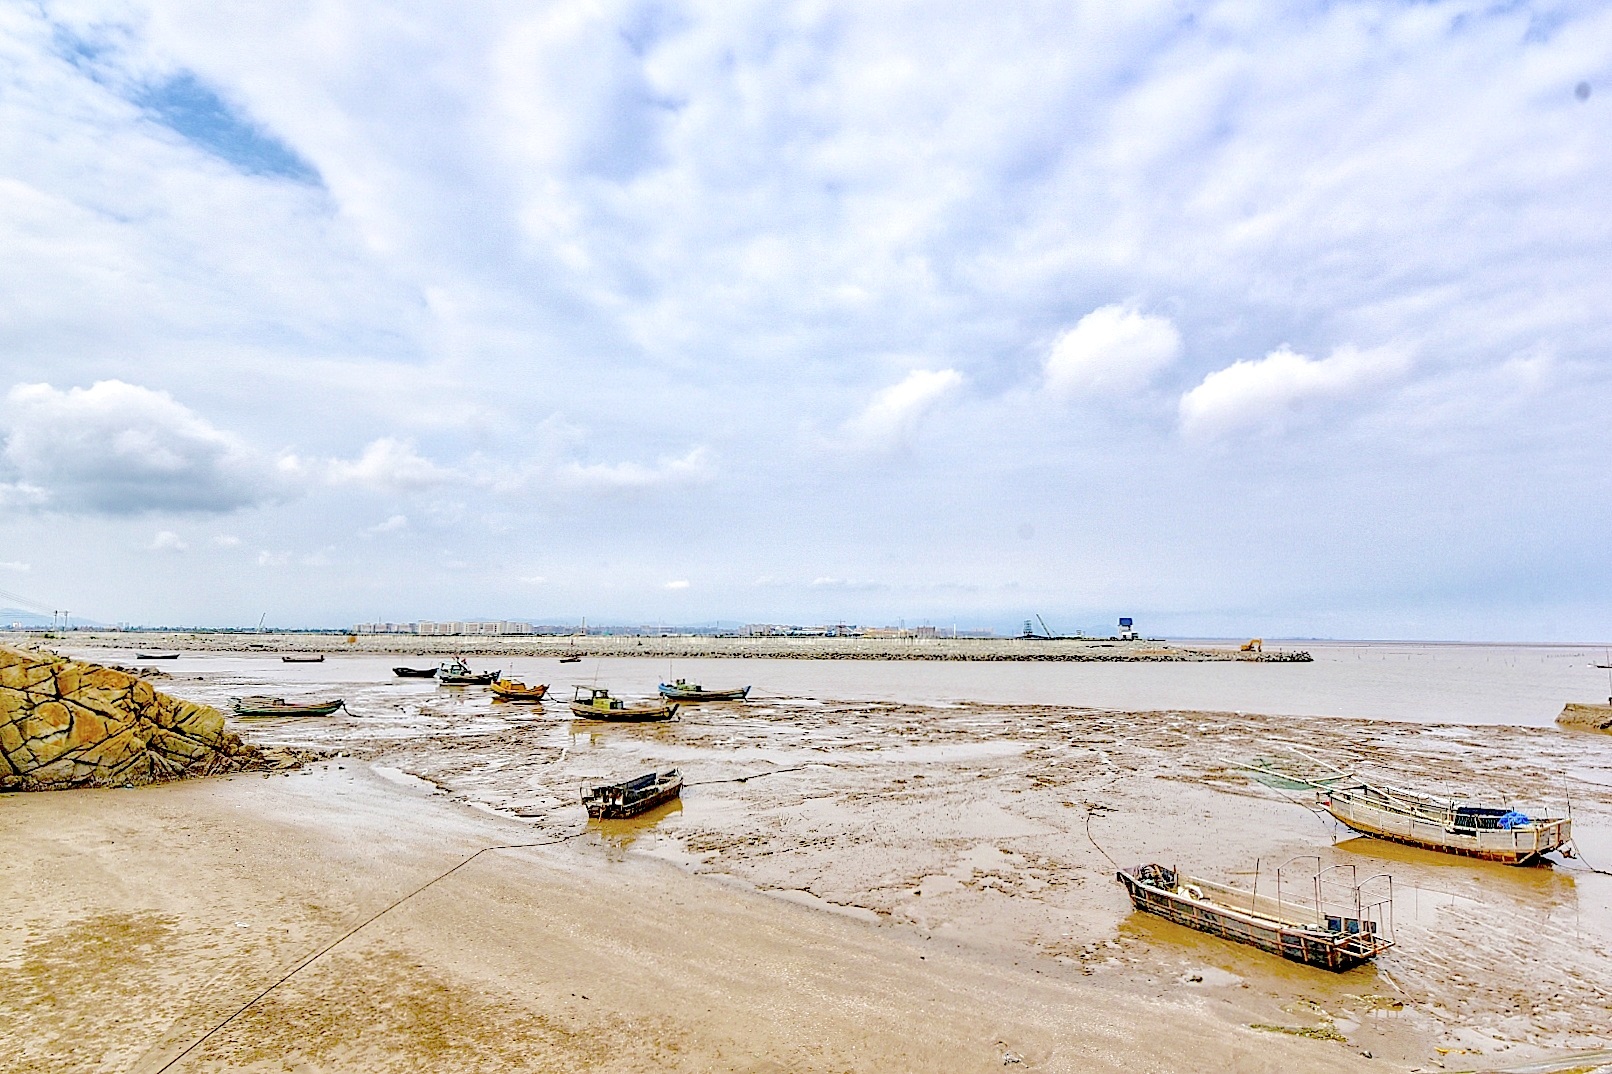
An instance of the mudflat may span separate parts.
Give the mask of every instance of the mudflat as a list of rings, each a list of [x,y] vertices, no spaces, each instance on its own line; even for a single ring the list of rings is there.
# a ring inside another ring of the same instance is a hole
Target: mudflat
[[[421,891],[263,994],[315,952],[482,847],[535,841],[528,825],[471,812],[381,778],[364,766],[330,764],[298,776],[224,778],[131,791],[80,791],[6,797],[0,815],[9,857],[0,1013],[7,1028],[8,1069],[20,1071],[505,1071],[731,1071],[1224,1070],[1250,1071],[1379,1069],[1347,1049],[1250,1030],[1204,1010],[1201,1001],[1121,995],[930,937],[873,926],[688,874],[650,858],[581,855],[556,847],[488,851]]]
[[[1571,861],[1543,869],[1508,868],[1357,838],[1236,770],[1235,760],[1295,745],[1414,787],[1479,787],[1524,799],[1569,797],[1587,860],[1612,859],[1612,737],[1560,729],[974,703],[923,705],[781,696],[685,709],[674,724],[621,727],[571,719],[561,706],[501,705],[482,692],[418,682],[342,682],[339,663],[306,687],[348,695],[353,715],[241,724],[253,742],[324,748],[343,756],[290,775],[229,777],[153,788],[0,797],[7,930],[0,932],[0,1014],[27,1070],[168,1070],[1098,1070],[1595,1069],[1612,992],[1612,880]],[[1301,856],[1395,876],[1397,947],[1375,964],[1333,976],[1132,912],[1113,868],[1153,860],[1242,887]],[[581,785],[676,765],[688,780],[682,800],[630,822],[587,822],[577,798]],[[254,685],[238,664],[165,682],[178,695],[211,702]],[[349,936],[350,930],[437,877],[442,877]]]

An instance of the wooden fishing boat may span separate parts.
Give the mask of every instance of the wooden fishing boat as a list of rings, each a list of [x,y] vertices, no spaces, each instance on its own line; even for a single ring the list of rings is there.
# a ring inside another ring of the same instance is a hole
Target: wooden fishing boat
[[[623,783],[594,786],[584,792],[582,800],[590,818],[616,819],[634,816],[679,797],[683,779],[676,769],[659,772],[651,772]]]
[[[443,661],[434,674],[438,684],[459,686],[470,685],[489,685],[503,674],[498,670],[487,672],[474,672],[460,660]]]
[[[397,677],[414,678],[435,678],[437,668],[415,668],[403,666],[397,666],[392,669]]]
[[[674,717],[679,705],[663,701],[629,704],[618,698],[611,697],[607,688],[576,686],[574,696],[568,705],[575,716],[585,719],[627,722],[645,722],[670,720]]]
[[[178,652],[162,653],[137,652],[136,656],[137,660],[149,661],[154,660],[176,660],[182,655]]]
[[[559,658],[559,662],[564,663],[573,663],[580,662],[582,659],[581,655],[574,654],[565,656]]]
[[[289,703],[280,698],[260,696],[232,699],[232,708],[235,716],[247,718],[290,717],[318,717],[327,716],[344,707],[343,699],[303,704]]]
[[[531,688],[518,681],[500,678],[490,684],[490,689],[496,698],[507,701],[522,702],[540,702],[545,696],[548,688],[544,683]]]
[[[324,654],[313,654],[311,655],[285,655],[281,658],[283,662],[290,663],[319,663],[324,662],[325,658]]]
[[[1547,853],[1564,849],[1571,839],[1571,819],[1541,808],[1469,797],[1438,797],[1364,781],[1312,759],[1307,768],[1277,761],[1260,761],[1245,767],[1270,785],[1315,790],[1317,804],[1341,823],[1361,834],[1427,849],[1515,865],[1539,864]]]
[[[1156,864],[1145,864],[1116,872],[1137,910],[1152,913],[1187,927],[1258,948],[1287,959],[1338,973],[1359,965],[1391,948],[1391,878],[1386,899],[1362,904],[1359,885],[1355,886],[1352,910],[1331,914],[1321,907],[1319,893],[1323,871],[1314,876],[1317,894],[1313,904],[1282,899],[1279,872],[1276,897],[1217,884]]]
[[[661,683],[658,688],[660,695],[666,698],[682,702],[709,702],[742,700],[746,699],[751,686],[741,688],[708,690],[695,683],[690,683],[683,679],[678,679],[673,683]]]

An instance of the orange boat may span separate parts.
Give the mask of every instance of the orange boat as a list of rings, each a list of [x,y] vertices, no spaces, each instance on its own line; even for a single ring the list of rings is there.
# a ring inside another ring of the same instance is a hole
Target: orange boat
[[[490,684],[490,689],[496,698],[506,701],[517,702],[537,702],[543,700],[548,688],[545,683],[529,688],[524,683],[514,680],[500,678]]]

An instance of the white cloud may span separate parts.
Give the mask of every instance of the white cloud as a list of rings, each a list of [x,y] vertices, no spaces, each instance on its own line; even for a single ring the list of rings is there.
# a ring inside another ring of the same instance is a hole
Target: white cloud
[[[257,565],[267,567],[280,567],[289,564],[291,557],[291,552],[273,552],[266,550],[260,550],[257,557]]]
[[[31,564],[19,561],[0,561],[0,569],[17,572],[27,572],[31,570]]]
[[[368,528],[367,532],[374,534],[381,534],[401,531],[408,527],[409,521],[405,515],[395,514],[383,521]]]
[[[1129,392],[1148,384],[1159,372],[1178,361],[1183,350],[1179,332],[1169,318],[1146,314],[1122,305],[1106,305],[1087,314],[1072,328],[1060,333],[1044,365],[1046,388],[1060,395],[1073,395]]]
[[[76,512],[124,515],[163,511],[223,512],[267,501],[278,492],[272,469],[264,458],[233,435],[220,430],[164,393],[112,379],[62,392],[45,383],[15,385],[6,396],[7,433],[1,459],[20,478],[9,495],[27,495],[38,506]]]
[[[574,486],[604,490],[630,490],[694,482],[708,479],[711,474],[711,451],[700,445],[679,457],[663,457],[653,465],[625,462],[606,464],[567,463],[559,468],[555,476],[563,483]]]
[[[1207,375],[1199,385],[1182,396],[1179,407],[1182,430],[1188,434],[1216,434],[1245,428],[1287,425],[1309,406],[1335,403],[1363,394],[1403,376],[1409,368],[1408,354],[1399,348],[1382,348],[1364,351],[1348,346],[1337,349],[1326,359],[1313,359],[1283,347],[1258,360],[1242,360]]]
[[[212,541],[216,546],[226,548],[239,546],[242,543],[240,537],[230,534],[220,534],[212,537]]]
[[[664,588],[670,590],[687,590],[690,586],[689,580],[673,580],[665,583]]]
[[[337,485],[356,485],[373,490],[392,493],[421,491],[454,483],[459,477],[453,470],[443,467],[420,455],[411,443],[391,437],[384,437],[371,442],[357,460],[332,460],[325,469],[329,480]]]
[[[929,370],[919,369],[911,371],[901,382],[878,391],[866,408],[843,426],[844,432],[867,445],[890,445],[910,434],[925,415],[963,383],[963,375],[955,369]]]
[[[188,551],[189,546],[176,532],[168,530],[157,531],[148,547],[149,551],[182,552]]]

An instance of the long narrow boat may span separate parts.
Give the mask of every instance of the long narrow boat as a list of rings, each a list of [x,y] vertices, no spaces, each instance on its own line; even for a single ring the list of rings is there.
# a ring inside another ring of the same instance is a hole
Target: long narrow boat
[[[137,652],[136,656],[137,660],[142,660],[146,661],[155,660],[176,660],[182,655],[178,652],[161,653]]]
[[[258,696],[233,699],[232,709],[236,716],[246,718],[293,717],[318,717],[327,716],[344,707],[343,699],[305,704],[289,703],[279,698]]]
[[[392,669],[397,677],[414,678],[435,678],[437,668],[416,668],[404,666],[397,666]]]
[[[1362,905],[1357,886],[1353,914],[1325,912],[1318,897],[1314,906],[1246,891],[1178,873],[1175,869],[1153,863],[1117,871],[1117,878],[1125,886],[1135,908],[1203,932],[1259,948],[1283,958],[1339,973],[1372,959],[1394,945],[1387,934],[1390,930],[1391,898]]]
[[[710,702],[742,700],[746,699],[751,687],[708,690],[696,683],[690,683],[683,679],[678,679],[673,683],[660,683],[658,689],[660,696],[680,702]]]
[[[490,690],[497,699],[514,702],[537,702],[543,700],[548,688],[546,684],[540,684],[534,687],[529,687],[518,681],[500,678],[490,684]]]
[[[1571,819],[1545,810],[1502,801],[1465,797],[1439,797],[1367,782],[1315,761],[1308,770],[1274,761],[1259,761],[1245,767],[1264,782],[1289,789],[1310,788],[1317,792],[1317,804],[1344,825],[1361,834],[1422,848],[1515,865],[1540,864],[1544,855],[1564,848],[1571,839]]]
[[[324,654],[313,654],[311,655],[285,655],[281,658],[283,662],[290,663],[319,663],[324,662],[325,658]]]
[[[618,819],[638,815],[679,796],[683,780],[677,769],[658,772],[651,772],[623,783],[595,786],[585,790],[582,801],[590,817],[605,819]]]
[[[568,703],[572,713],[579,718],[620,722],[646,722],[670,720],[676,715],[679,705],[665,701],[631,704],[610,696],[608,689],[596,687],[576,686],[574,698]]]

